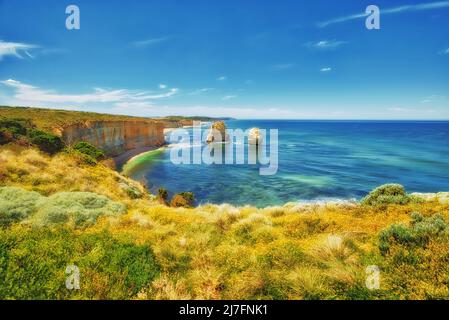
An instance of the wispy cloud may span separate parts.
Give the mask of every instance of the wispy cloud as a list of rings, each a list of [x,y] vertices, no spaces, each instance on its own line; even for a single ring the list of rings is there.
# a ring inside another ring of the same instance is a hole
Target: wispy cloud
[[[1,40],[0,41],[0,61],[6,56],[14,56],[14,57],[22,59],[24,54],[31,58],[35,58],[31,55],[30,50],[37,48],[38,48],[38,46],[30,44],[23,43],[9,42],[5,42]]]
[[[16,80],[10,79],[8,80],[0,81],[0,83],[13,89],[14,90],[14,94],[13,98],[17,101],[27,104],[40,103],[69,103],[74,104],[97,103],[124,103],[148,103],[155,100],[167,98],[176,94],[179,90],[176,88],[172,88],[162,93],[154,93],[147,91],[140,91],[124,89],[110,90],[99,88],[94,88],[92,92],[81,94],[66,94],[58,93],[52,90],[45,90],[38,87],[23,83]]]
[[[342,46],[347,43],[345,41],[331,40],[320,40],[322,41],[313,42],[309,42],[305,44],[305,46],[311,49],[318,50],[334,50]]]
[[[426,3],[411,5],[406,5],[385,9],[381,9],[381,15],[392,14],[397,14],[405,12],[418,11],[431,10],[435,9],[448,8],[449,6],[449,1],[441,1],[435,2]],[[355,20],[367,17],[369,15],[364,12],[362,13],[354,14],[346,16],[336,18],[321,22],[317,23],[318,27],[323,28],[333,24],[340,23],[348,21]]]
[[[439,52],[439,54],[445,55],[449,55],[449,48],[448,48],[446,49],[445,49]]]
[[[422,100],[421,99],[421,103],[426,104],[434,103],[438,103],[445,102],[447,99],[447,97],[442,95],[433,95],[426,97]]]
[[[401,112],[399,113],[414,111],[413,109],[400,107],[394,107],[386,109],[389,111],[396,112]]]
[[[320,71],[324,73],[331,72],[332,70],[332,68],[330,67],[324,67],[323,69],[322,67]]]
[[[225,101],[237,98],[237,96],[235,95],[229,95],[225,96],[221,99],[224,101]]]
[[[285,63],[283,64],[277,64],[270,66],[270,69],[276,71],[281,71],[291,69],[295,67],[297,65],[293,63]]]
[[[142,40],[133,42],[133,45],[136,47],[140,47],[140,48],[152,46],[154,45],[168,41],[171,38],[167,36],[166,37],[152,38]]]
[[[199,95],[203,94],[212,90],[214,90],[214,88],[199,88],[201,89],[197,89],[189,93],[189,95]]]
[[[223,81],[227,80],[227,77],[225,76],[220,76],[216,79],[219,81]]]

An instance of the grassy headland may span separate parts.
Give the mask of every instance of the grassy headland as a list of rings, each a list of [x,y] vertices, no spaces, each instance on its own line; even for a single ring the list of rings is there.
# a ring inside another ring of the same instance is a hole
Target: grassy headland
[[[27,132],[21,132],[0,147],[0,298],[7,299],[301,299],[449,299],[449,202],[446,194],[423,197],[409,195],[399,185],[389,185],[374,191],[360,202],[306,204],[294,203],[258,209],[250,206],[236,207],[227,204],[199,206],[195,208],[168,206],[162,189],[159,197],[148,192],[143,185],[110,169],[90,146],[83,145],[77,150],[66,147],[54,153],[43,152],[39,144],[31,142]],[[42,130],[56,123],[77,120],[68,112],[64,119],[49,111],[55,117],[49,120],[42,113],[28,114]],[[66,267],[73,264],[78,266],[81,274],[81,290],[66,290]],[[378,266],[380,273],[379,289],[367,288],[367,266]],[[21,118],[17,111],[1,108],[3,117]]]

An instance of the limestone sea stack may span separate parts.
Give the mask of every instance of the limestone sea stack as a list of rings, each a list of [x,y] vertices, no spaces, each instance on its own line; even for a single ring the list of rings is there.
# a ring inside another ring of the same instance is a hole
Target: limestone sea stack
[[[213,123],[209,131],[206,141],[207,143],[218,142],[224,142],[228,141],[228,137],[226,133],[226,127],[224,121],[218,121]],[[216,141],[219,140],[220,138],[220,141]]]
[[[263,143],[263,137],[261,136],[260,129],[258,128],[251,128],[248,135],[248,143],[254,145],[259,145]]]

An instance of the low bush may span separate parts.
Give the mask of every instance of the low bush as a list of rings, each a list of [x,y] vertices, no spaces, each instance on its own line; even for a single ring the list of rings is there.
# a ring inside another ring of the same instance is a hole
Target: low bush
[[[52,134],[42,131],[33,129],[28,132],[28,134],[31,143],[39,147],[40,150],[49,154],[54,154],[60,151],[64,148],[64,144],[61,138]]]
[[[0,189],[0,226],[7,227],[13,223],[28,219],[33,225],[42,227],[60,225],[69,223],[77,227],[85,227],[94,224],[99,216],[114,216],[126,213],[126,208],[122,203],[114,202],[104,196],[87,192],[65,192],[57,193],[49,197],[42,196],[36,192],[27,191],[19,188],[9,187],[4,187]]]
[[[14,136],[12,132],[5,128],[0,128],[0,145],[9,143],[13,141],[14,140]]]
[[[119,187],[124,191],[125,191],[128,196],[132,199],[139,199],[143,197],[144,195],[144,193],[136,186],[126,182],[121,182],[120,184],[119,182]]]
[[[77,234],[67,229],[57,229],[39,228],[30,229],[23,226],[18,226],[12,229],[0,231],[0,298],[7,299],[132,299],[144,288],[148,287],[151,283],[160,273],[160,268],[151,249],[148,245],[139,245],[114,239],[109,232]],[[78,267],[80,274],[80,290],[67,290],[65,285],[67,276],[65,268],[70,265],[74,265]]]
[[[161,199],[166,201],[168,197],[168,191],[164,188],[162,187],[158,189],[158,197]]]
[[[362,199],[361,203],[364,205],[372,205],[370,206],[381,205],[395,204],[404,205],[410,203],[414,198],[408,195],[405,190],[403,186],[399,184],[385,184],[375,189],[369,193],[366,197]]]
[[[410,226],[402,225],[404,224],[394,224],[382,231],[379,235],[379,248],[382,254],[387,253],[392,245],[397,244],[411,249],[415,247],[424,247],[433,239],[439,238],[440,236],[447,235],[448,226],[442,215],[438,214],[426,218],[417,212],[412,215],[412,220]]]
[[[171,201],[171,206],[176,207],[184,207],[188,208],[193,207],[195,199],[194,198],[194,194],[191,192],[182,192],[173,196],[172,200]]]
[[[37,207],[37,202],[43,198],[39,193],[35,192],[30,192],[19,188],[11,187],[0,187],[0,227],[9,227],[12,223],[24,220],[36,211]]]
[[[17,137],[21,135],[26,135],[27,133],[27,128],[31,128],[32,126],[31,122],[27,120],[23,119],[8,119],[4,118],[6,119],[0,119],[0,129],[2,129],[9,132],[15,137]]]
[[[99,160],[103,160],[105,157],[105,153],[88,142],[81,141],[72,146],[73,149],[81,153],[89,156],[98,161]]]
[[[93,224],[99,216],[105,215],[110,216],[114,216],[122,214],[126,212],[126,208],[123,204],[112,201],[104,196],[86,192],[60,192],[38,202],[38,210],[32,219],[33,224],[40,226],[46,226],[70,223],[77,227],[85,227]]]

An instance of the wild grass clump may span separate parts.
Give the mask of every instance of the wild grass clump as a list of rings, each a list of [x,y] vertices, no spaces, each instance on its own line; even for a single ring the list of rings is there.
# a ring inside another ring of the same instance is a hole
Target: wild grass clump
[[[77,227],[85,227],[94,223],[99,216],[117,216],[126,212],[126,208],[123,204],[111,201],[107,197],[87,192],[62,192],[53,195],[47,198],[42,199],[37,203],[38,209],[36,213],[32,218],[33,225],[42,226],[46,226],[70,223]]]
[[[2,187],[0,190],[0,226],[7,227],[13,223],[28,219],[34,225],[42,227],[65,224],[69,223],[77,227],[85,227],[94,223],[99,216],[117,216],[126,212],[126,206],[120,203],[111,201],[107,197],[87,192],[65,192],[57,193],[49,197],[45,197],[36,192],[28,191],[19,188],[11,187]]]
[[[432,239],[436,239],[448,235],[448,226],[442,215],[436,214],[430,217],[423,217],[423,215],[419,213],[414,213],[410,224],[409,226],[402,224],[394,224],[382,231],[379,235],[379,249],[384,254],[390,250],[390,248],[394,243],[408,248],[421,247],[425,247]]]
[[[134,299],[141,290],[151,285],[152,281],[158,277],[160,269],[151,247],[147,245],[137,245],[128,241],[123,241],[116,239],[108,232],[85,233],[77,236],[73,230],[63,228],[59,229],[37,228],[31,229],[18,225],[11,229],[0,231],[0,298],[6,299]],[[67,290],[65,285],[67,277],[66,268],[70,265],[75,265],[80,271],[80,290]]]
[[[375,189],[369,193],[369,195],[362,199],[361,202],[364,205],[374,206],[381,205],[397,204],[398,205],[405,205],[413,201],[419,201],[416,197],[411,196],[407,194],[403,186],[399,184],[385,184]]]
[[[9,227],[12,223],[24,220],[34,213],[37,209],[37,204],[43,197],[39,193],[35,192],[31,192],[24,190],[20,188],[12,187],[0,187],[0,227]]]
[[[383,286],[387,289],[388,295],[396,299],[449,299],[449,287],[448,283],[449,275],[448,261],[449,241],[447,222],[442,215],[436,214],[426,217],[420,214],[413,214],[409,225],[394,224],[379,234],[379,249],[383,258],[381,262],[383,282]]]

